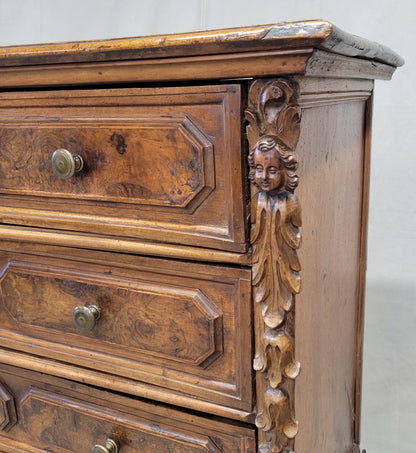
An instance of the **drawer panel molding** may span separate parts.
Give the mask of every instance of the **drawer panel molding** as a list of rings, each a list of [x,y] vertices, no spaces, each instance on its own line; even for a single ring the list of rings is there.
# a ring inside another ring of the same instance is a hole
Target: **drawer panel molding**
[[[42,443],[49,447],[57,448],[61,451],[77,453],[83,451],[90,451],[96,442],[105,443],[106,436],[117,439],[117,444],[122,444],[120,453],[137,452],[137,446],[142,451],[165,451],[166,448],[183,453],[222,453],[209,437],[201,438],[150,422],[135,420],[127,416],[119,414],[105,407],[95,407],[74,399],[66,398],[60,395],[31,388],[19,405],[22,413],[22,420],[21,425],[26,427],[26,434],[32,443]],[[101,437],[97,432],[102,433]]]
[[[14,397],[7,388],[1,381],[0,383],[0,431],[8,432],[17,422],[17,417]]]
[[[0,441],[1,452],[31,452],[81,453],[91,451],[95,445],[105,445],[107,439],[111,439],[118,447],[119,453],[152,453],[156,451],[178,453],[253,453],[255,444],[254,428],[239,424],[231,425],[223,421],[209,419],[198,415],[186,413],[160,405],[119,395],[39,373],[0,364],[0,379],[3,386],[7,385],[14,394],[18,418]]]
[[[4,256],[0,277],[0,345],[27,352],[43,357],[143,382],[193,398],[248,411],[252,409],[251,375],[250,358],[244,353],[251,348],[251,340],[237,329],[242,326],[250,328],[250,270],[172,262],[154,259],[140,260],[131,269],[121,256],[113,264],[93,263],[63,255],[58,258],[13,253]],[[91,312],[91,325],[84,331],[82,322],[75,316],[87,316]],[[104,254],[100,260],[114,258]],[[90,252],[85,255],[91,260],[92,256]]]
[[[294,359],[294,297],[300,290],[300,264],[297,254],[301,239],[299,228],[301,224],[300,206],[294,192],[298,184],[297,159],[294,150],[299,139],[301,111],[298,105],[299,85],[291,79],[280,78],[273,80],[256,80],[250,87],[248,107],[246,111],[247,133],[250,148],[248,160],[250,169],[252,218],[251,239],[253,250],[253,290],[255,325],[255,354],[253,366],[257,373],[257,408],[256,425],[259,429],[259,450],[263,453],[294,450],[294,438],[298,431],[298,423],[294,414],[294,380],[300,372],[300,363]]]
[[[104,279],[100,282],[98,278],[74,279],[73,275],[66,275],[64,270],[56,269],[52,272],[38,266],[26,270],[17,264],[11,264],[4,273],[0,285],[1,303],[15,326],[15,331],[27,332],[35,336],[48,339],[50,329],[65,334],[81,335],[81,346],[85,341],[86,347],[91,340],[102,342],[116,351],[122,346],[123,351],[131,350],[133,354],[148,354],[160,356],[166,359],[203,367],[205,362],[222,352],[222,314],[214,304],[198,289],[174,288],[162,285],[152,285],[148,283]],[[84,332],[72,321],[77,307],[97,307],[100,312],[94,326]],[[74,342],[68,335],[68,342]]]
[[[0,162],[1,187],[0,193],[44,197],[61,198],[63,203],[73,200],[91,200],[106,203],[122,203],[177,208],[192,213],[198,206],[198,195],[205,191],[204,200],[215,186],[214,172],[213,145],[188,116],[154,117],[144,117],[96,121],[84,118],[69,120],[64,119],[58,124],[44,120],[39,128],[39,121],[23,120],[18,126],[5,122],[0,129],[0,141],[4,158]],[[61,148],[79,154],[83,161],[82,170],[63,181],[56,177],[53,171],[52,154]],[[167,168],[162,177],[156,169]]]
[[[0,192],[2,200],[0,211],[2,223],[92,234],[97,236],[96,248],[100,246],[98,236],[103,235],[160,243],[203,247],[211,249],[243,253],[247,251],[246,207],[243,193],[243,162],[241,151],[242,90],[239,84],[209,86],[79,90],[18,93],[11,99],[9,94],[0,92]],[[52,157],[58,149],[83,161],[82,169],[65,180],[53,171]]]
[[[0,57],[0,145],[0,453],[238,453],[360,453],[360,430],[363,330],[372,112],[374,79],[388,79],[404,60],[388,48],[342,31],[326,21],[305,21],[262,26],[111,40],[3,47]]]

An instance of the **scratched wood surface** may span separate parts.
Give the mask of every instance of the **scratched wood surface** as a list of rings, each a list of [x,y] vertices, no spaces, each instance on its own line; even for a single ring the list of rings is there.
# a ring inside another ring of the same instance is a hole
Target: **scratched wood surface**
[[[325,20],[311,20],[220,30],[213,30],[190,33],[110,40],[49,44],[0,48],[0,87],[26,87],[104,84],[128,82],[161,82],[206,80],[245,77],[272,77],[278,74],[306,74],[337,77],[372,78],[390,79],[395,67],[403,65],[404,60],[389,48],[345,32]],[[61,63],[65,63],[66,70],[62,71]]]
[[[4,47],[0,50],[0,66],[16,66],[34,64],[66,63],[71,62],[120,60],[150,58],[163,58],[175,56],[221,54],[240,52],[313,47],[320,47],[343,55],[375,59],[394,66],[403,65],[403,59],[387,47],[345,32],[327,21],[321,20],[306,20],[308,21],[289,22],[248,27],[205,31],[108,40],[43,44],[26,46]]]

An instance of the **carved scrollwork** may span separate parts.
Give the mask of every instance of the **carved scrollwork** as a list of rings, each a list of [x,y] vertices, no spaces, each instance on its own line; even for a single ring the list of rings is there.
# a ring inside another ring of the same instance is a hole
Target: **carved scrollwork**
[[[297,83],[290,79],[280,78],[272,80],[257,80],[251,85],[248,106],[245,115],[248,122],[247,133],[250,148],[248,160],[250,169],[251,189],[251,216],[252,224],[250,240],[253,252],[252,281],[255,306],[255,353],[253,367],[257,372],[257,411],[256,424],[259,429],[259,453],[280,452],[289,453],[293,451],[293,439],[298,430],[293,408],[294,380],[300,372],[300,364],[294,359],[294,297],[300,290],[300,265],[297,253],[301,240],[299,228],[301,224],[301,215],[299,203],[294,192],[298,184],[297,167],[298,163],[294,151],[300,134],[300,109],[297,103],[299,89]]]

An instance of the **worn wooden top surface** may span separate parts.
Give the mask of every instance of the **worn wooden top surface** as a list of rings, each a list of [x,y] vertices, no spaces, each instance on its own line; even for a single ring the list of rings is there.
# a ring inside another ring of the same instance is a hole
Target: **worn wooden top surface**
[[[119,60],[134,60],[220,54],[224,55],[244,52],[286,50],[292,50],[308,48],[318,48],[341,55],[375,60],[393,66],[401,66],[405,61],[389,48],[344,32],[327,21],[319,20],[291,22],[240,28],[235,28],[176,34],[158,35],[130,38],[17,46],[0,47],[0,67],[13,66],[87,62],[101,62]]]

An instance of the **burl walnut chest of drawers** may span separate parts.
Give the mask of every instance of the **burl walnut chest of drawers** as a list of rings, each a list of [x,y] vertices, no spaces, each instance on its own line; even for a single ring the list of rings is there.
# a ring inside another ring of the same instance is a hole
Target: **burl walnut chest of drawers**
[[[387,48],[347,34],[322,20],[237,29],[128,39],[0,48],[0,452],[119,453],[359,453],[361,363],[371,109],[374,78],[388,79],[403,60]]]

